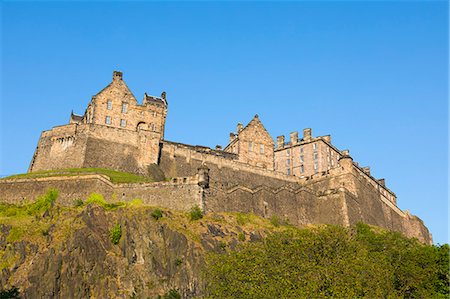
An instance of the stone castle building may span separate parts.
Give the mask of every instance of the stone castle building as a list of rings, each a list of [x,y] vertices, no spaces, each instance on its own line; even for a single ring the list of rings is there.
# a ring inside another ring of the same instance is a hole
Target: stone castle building
[[[296,132],[292,132],[287,143],[284,136],[277,137],[276,145],[257,115],[245,126],[238,124],[236,133],[230,133],[230,143],[222,149],[219,145],[215,149],[172,142],[164,139],[164,131],[168,105],[165,92],[158,97],[145,94],[141,105],[123,81],[122,72],[113,72],[113,81],[92,98],[83,115],[70,114],[69,124],[54,127],[42,133],[29,167],[29,172],[57,169],[78,168],[104,168],[150,176],[157,180],[152,183],[114,184],[104,175],[82,174],[75,176],[0,180],[0,201],[14,202],[29,200],[51,188],[57,188],[60,192],[60,202],[69,205],[76,199],[85,198],[92,192],[102,193],[106,199],[127,201],[139,198],[148,204],[182,210],[198,205],[206,212],[233,211],[252,213],[265,217],[279,216],[296,225],[325,223],[348,226],[360,221],[400,232],[426,243],[431,243],[431,236],[421,219],[397,208],[396,195],[386,187],[384,179],[377,179],[371,176],[369,167],[360,167],[350,156],[348,150],[341,151],[332,145],[330,136],[313,137],[311,129],[304,129],[302,138]]]

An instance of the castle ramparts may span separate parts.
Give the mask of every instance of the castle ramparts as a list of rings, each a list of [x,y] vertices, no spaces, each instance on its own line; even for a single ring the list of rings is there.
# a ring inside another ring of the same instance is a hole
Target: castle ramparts
[[[87,198],[93,192],[102,193],[107,201],[128,201],[140,199],[147,204],[181,210],[187,210],[195,205],[201,206],[205,212],[226,211],[248,212],[266,217],[279,216],[296,225],[317,224],[324,223],[348,226],[360,221],[398,231],[427,243],[431,243],[431,236],[421,220],[398,208],[395,194],[386,187],[383,179],[377,179],[371,176],[369,167],[360,167],[349,155],[349,151],[340,151],[331,144],[331,136],[313,137],[311,129],[304,129],[303,138],[299,138],[297,132],[290,133],[290,142],[285,142],[284,136],[278,136],[276,146],[257,115],[244,127],[238,124],[236,133],[230,133],[230,143],[222,149],[188,145],[164,140],[164,129],[168,104],[164,91],[160,98],[146,95],[140,105],[123,80],[121,72],[114,72],[113,81],[92,99],[83,115],[70,114],[69,124],[43,132],[30,165],[29,171],[72,168],[105,168],[145,175],[156,166],[168,181],[150,183],[114,184],[107,177],[100,175],[86,175],[25,179],[0,180],[0,200],[8,202],[25,202],[45,193],[48,188],[57,188],[60,192],[60,203],[71,206],[75,200]]]

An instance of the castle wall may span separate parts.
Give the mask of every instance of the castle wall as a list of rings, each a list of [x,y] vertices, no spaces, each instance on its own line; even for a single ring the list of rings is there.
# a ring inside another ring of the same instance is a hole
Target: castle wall
[[[177,181],[177,183],[171,182],[144,183],[134,184],[112,184],[108,178],[102,175],[81,175],[75,176],[29,179],[24,179],[4,180],[0,181],[0,202],[13,203],[24,203],[29,202],[45,194],[48,189],[54,188],[59,191],[59,195],[58,202],[67,206],[72,206],[77,199],[86,200],[91,193],[99,193],[103,195],[108,202],[114,202],[121,201],[126,202],[136,199],[140,199],[146,204],[154,206],[159,206],[177,210],[186,211],[196,205],[203,206],[203,196],[202,189],[198,184],[196,177],[187,178],[183,178]]]
[[[392,200],[386,197],[354,167],[352,160],[342,161],[340,166],[302,179],[249,166],[232,159],[225,159],[205,153],[198,153],[192,148],[172,143],[163,142],[161,151],[160,166],[167,176],[187,176],[195,174],[199,167],[204,164],[210,169],[209,174],[210,180],[209,189],[205,190],[205,208],[207,212],[214,211],[224,211],[249,212],[269,218],[275,215],[279,217],[288,219],[290,223],[297,225],[314,224],[333,224],[346,226],[362,222],[401,232],[411,237],[415,237],[426,243],[431,243],[431,237],[426,228],[417,217],[409,216],[398,208]]]
[[[148,130],[130,131],[106,126],[90,124],[71,124],[64,126],[56,127],[49,131],[45,131],[41,137],[29,170],[31,172],[53,169],[75,168],[88,167],[108,168],[128,172],[145,174],[147,165],[158,163],[159,147],[159,134]]]

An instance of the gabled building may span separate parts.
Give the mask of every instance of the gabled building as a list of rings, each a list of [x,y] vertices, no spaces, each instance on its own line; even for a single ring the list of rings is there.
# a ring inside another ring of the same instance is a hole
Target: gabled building
[[[238,161],[250,165],[272,170],[274,169],[273,165],[274,161],[274,141],[259,119],[258,115],[255,115],[253,119],[243,128],[241,123],[237,124],[237,133],[230,133],[230,142],[224,149],[224,151],[236,154],[238,155]]]

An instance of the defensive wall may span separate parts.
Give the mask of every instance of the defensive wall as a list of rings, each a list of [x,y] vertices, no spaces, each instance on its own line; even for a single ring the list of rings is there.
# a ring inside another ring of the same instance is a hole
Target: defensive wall
[[[410,237],[415,237],[425,243],[431,243],[431,236],[420,219],[400,210],[392,199],[384,195],[381,189],[367,178],[367,174],[354,164],[350,157],[341,158],[338,167],[306,177],[300,178],[249,165],[238,161],[236,155],[203,147],[164,141],[159,144],[159,167],[170,181],[166,182],[121,184],[114,184],[104,175],[86,175],[25,179],[0,180],[0,201],[13,203],[30,201],[43,194],[50,188],[57,188],[60,194],[59,202],[66,205],[73,205],[76,199],[85,199],[93,192],[100,193],[110,202],[140,199],[146,204],[178,210],[188,210],[195,205],[199,205],[206,212],[232,211],[256,214],[268,218],[275,216],[286,219],[293,225],[318,224],[322,223],[348,226],[361,221],[370,224],[401,232]],[[201,172],[204,168],[208,169],[207,178],[201,177]],[[112,144],[110,149],[117,152],[118,145]]]
[[[84,200],[88,198],[90,194],[95,193],[102,194],[107,202],[128,202],[134,199],[140,199],[146,204],[154,206],[158,206],[176,210],[188,210],[196,205],[203,206],[203,189],[199,184],[198,176],[189,177],[175,178],[168,182],[141,183],[123,184],[113,184],[107,176],[95,174],[83,175],[40,178],[26,179],[8,179],[0,181],[0,202],[13,203],[27,203],[43,195],[50,189],[57,189],[59,193],[58,202],[63,205],[69,206],[73,206],[76,200],[80,199]]]
[[[55,127],[51,130],[43,132],[40,139],[29,168],[29,172],[44,170],[70,168],[87,168],[91,167],[108,168],[128,172],[140,174],[146,174],[147,171],[146,166],[157,162],[160,134],[151,131],[145,130],[134,131],[94,124],[70,124]]]
[[[415,237],[425,243],[431,243],[431,236],[421,220],[416,217],[404,212],[396,206],[395,197],[382,188],[353,162],[348,156],[340,160],[338,167],[308,177],[300,178],[271,171],[241,163],[232,157],[222,158],[220,154],[213,150],[198,152],[195,147],[171,142],[163,141],[161,147],[159,166],[166,176],[172,177],[179,176],[189,176],[195,174],[198,168],[205,164],[209,170],[209,188],[205,189],[204,196],[205,211],[232,211],[252,213],[265,217],[277,216],[288,219],[290,223],[298,225],[326,223],[347,226],[361,221],[370,224],[401,232],[411,237]]]

